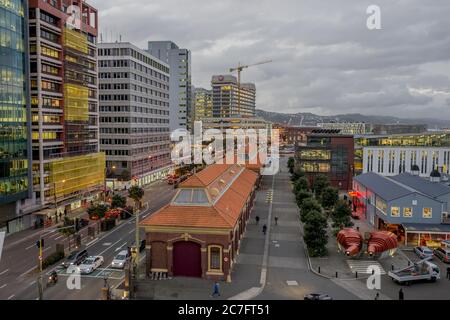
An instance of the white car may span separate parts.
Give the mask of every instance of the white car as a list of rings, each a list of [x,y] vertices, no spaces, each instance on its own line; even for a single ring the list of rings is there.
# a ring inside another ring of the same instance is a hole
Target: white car
[[[98,268],[104,263],[104,258],[101,256],[90,256],[84,260],[82,264],[78,266],[79,269],[81,274],[89,274],[91,273]]]
[[[423,246],[418,246],[414,248],[414,252],[416,253],[418,257],[422,259],[429,258],[433,258],[433,252],[429,247]]]
[[[123,250],[118,253],[118,254],[113,260],[111,264],[111,268],[117,268],[122,269],[124,268],[126,263],[129,258],[129,255],[128,250]]]

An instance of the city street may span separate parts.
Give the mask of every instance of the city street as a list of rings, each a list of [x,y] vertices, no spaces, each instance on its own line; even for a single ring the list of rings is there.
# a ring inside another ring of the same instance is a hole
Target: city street
[[[97,271],[90,275],[82,275],[81,290],[69,290],[66,286],[66,279],[64,275],[60,276],[57,284],[44,290],[44,299],[98,299],[100,295],[100,289],[103,285],[105,274],[110,278],[109,282],[110,286],[116,285],[123,276],[123,271],[111,271],[109,267],[114,257],[121,249],[125,249],[133,243],[135,238],[135,218],[132,217],[108,232],[101,234],[99,238],[92,240],[87,238],[87,230],[84,230],[83,235],[84,242],[82,248],[87,249],[89,255],[102,255],[105,261],[103,266]],[[8,239],[5,240],[5,248],[0,265],[0,299],[36,299],[38,295],[38,288],[36,282],[38,274],[35,270],[38,260],[38,249],[35,244],[40,235],[36,235],[18,243],[8,243]],[[164,182],[159,182],[146,188],[143,203],[148,202],[148,209],[139,214],[141,220],[169,202],[175,191],[173,187]],[[48,254],[55,250],[55,244],[62,241],[63,237],[56,231],[45,238],[44,254]],[[59,266],[58,264],[44,271],[48,273]],[[43,276],[44,288],[48,277]]]

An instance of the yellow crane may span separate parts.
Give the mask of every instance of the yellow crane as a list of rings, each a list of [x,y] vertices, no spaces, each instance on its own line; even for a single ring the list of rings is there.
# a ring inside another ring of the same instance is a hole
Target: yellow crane
[[[269,63],[273,61],[271,60],[265,60],[267,61],[263,61],[256,63],[248,65],[241,65],[240,62],[239,62],[237,67],[231,68],[229,70],[230,73],[237,71],[237,75],[238,99],[238,110],[239,114],[241,112],[240,105],[240,100],[241,96],[240,92],[240,88],[241,72],[246,68],[259,65]]]

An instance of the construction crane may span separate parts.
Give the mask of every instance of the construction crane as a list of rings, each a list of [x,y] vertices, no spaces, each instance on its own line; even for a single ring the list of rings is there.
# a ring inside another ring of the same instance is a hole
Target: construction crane
[[[241,72],[246,68],[259,65],[269,63],[273,61],[271,60],[265,60],[267,61],[263,61],[256,63],[248,65],[241,65],[240,62],[239,62],[237,67],[231,68],[229,70],[230,73],[237,71],[237,78],[238,96],[238,111],[240,114],[240,99],[241,97],[240,92],[240,88]]]

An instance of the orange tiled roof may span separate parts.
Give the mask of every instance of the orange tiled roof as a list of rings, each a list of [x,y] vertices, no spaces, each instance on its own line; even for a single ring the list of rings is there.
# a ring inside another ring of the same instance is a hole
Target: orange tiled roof
[[[209,182],[208,187],[202,186],[211,193],[211,188],[222,188],[217,196],[212,199],[213,203],[207,206],[203,205],[181,205],[169,204],[164,207],[141,222],[141,226],[159,226],[182,227],[211,228],[232,228],[237,222],[247,199],[251,193],[258,177],[256,173],[252,171],[236,165],[211,165],[203,170],[203,179],[193,176],[187,179],[185,184],[181,188],[192,187],[201,187],[199,183]]]

